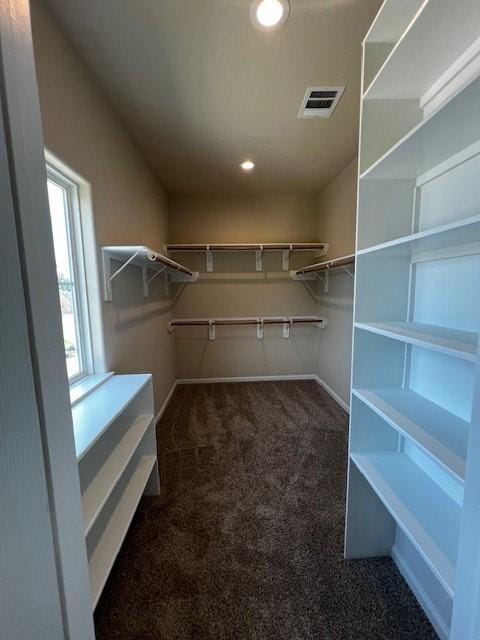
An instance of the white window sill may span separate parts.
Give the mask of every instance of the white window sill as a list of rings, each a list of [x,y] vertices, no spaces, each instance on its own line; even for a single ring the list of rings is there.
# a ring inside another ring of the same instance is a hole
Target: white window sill
[[[70,387],[70,398],[72,407],[83,399],[108,380],[114,375],[114,372],[109,372],[104,374],[94,374],[87,376],[78,382]]]

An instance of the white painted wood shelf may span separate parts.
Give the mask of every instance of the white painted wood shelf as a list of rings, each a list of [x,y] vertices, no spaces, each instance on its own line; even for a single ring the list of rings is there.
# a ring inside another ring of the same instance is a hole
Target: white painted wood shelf
[[[90,582],[93,606],[95,607],[117,556],[146,485],[156,463],[156,456],[142,456],[123,493],[121,498],[111,516],[109,522],[89,560]]]
[[[480,138],[480,123],[477,115],[480,109],[480,79],[477,79],[446,104],[426,117],[379,158],[360,175],[361,180],[369,179],[416,179],[449,159],[469,146],[477,143]]]
[[[156,494],[160,492],[154,417],[152,378],[150,374],[123,375],[105,376],[103,383],[93,389],[72,407],[75,444],[78,462],[84,521],[84,532],[89,563],[92,603],[95,607],[126,533],[141,496],[145,492]]]
[[[389,452],[385,453],[352,454],[351,458],[358,469],[364,476],[397,523],[408,537],[449,594],[453,596],[455,584],[455,571],[461,512],[461,506],[441,489],[435,481],[405,453]]]
[[[480,563],[478,555],[480,464],[478,440],[480,413],[480,82],[480,1],[474,0],[385,0],[363,43],[362,74],[362,103],[360,129],[351,400],[345,555],[349,559],[391,556],[442,640],[477,640],[480,636],[480,620],[476,614],[480,593]]]
[[[87,454],[90,449],[115,420],[126,408],[134,396],[138,393],[150,382],[151,378],[150,374],[134,374],[126,376],[113,376],[85,398],[74,406],[72,410],[76,454],[78,462]]]
[[[460,480],[464,480],[469,431],[470,424],[411,390],[406,388],[374,388],[372,389],[354,389],[352,393],[401,434],[414,442]]]
[[[477,362],[478,333],[457,330],[416,322],[355,322],[355,328],[374,333],[420,347],[431,349],[448,355],[467,360],[471,362]]]
[[[152,425],[154,419],[153,415],[139,415],[133,422],[119,443],[112,452],[82,496],[83,509],[86,535],[88,535],[98,516],[139,446],[146,432]]]
[[[396,43],[389,55],[364,94],[364,99],[395,99],[422,98],[452,66],[479,38],[480,4],[474,0],[430,0],[422,4],[413,2],[413,9],[418,5],[419,10]],[[385,26],[386,31],[394,32],[395,28],[393,20],[389,30],[387,13],[391,12],[392,19],[403,20],[398,14],[393,15],[393,2],[389,2],[384,10]],[[409,2],[405,8],[408,16]],[[368,39],[375,37],[373,32]],[[377,31],[382,27],[379,23]]]

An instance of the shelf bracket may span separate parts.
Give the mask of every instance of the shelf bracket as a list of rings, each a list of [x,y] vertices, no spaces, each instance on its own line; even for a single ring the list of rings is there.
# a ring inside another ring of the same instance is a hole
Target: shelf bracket
[[[292,324],[292,320],[290,319],[288,319],[284,322],[283,327],[283,338],[288,339],[290,338],[290,329]]]
[[[256,265],[256,271],[259,272],[263,271],[263,245],[260,245],[260,249],[255,251]]]
[[[328,269],[324,271],[324,275],[323,276],[317,273],[316,275],[318,279],[322,282],[323,282],[324,288],[324,293],[328,293],[329,291],[329,273]]]
[[[104,280],[104,297],[105,301],[109,302],[113,300],[112,281],[139,255],[139,251],[135,252],[127,261],[122,264],[122,266],[112,273],[111,268],[111,261],[112,259],[108,251],[102,249],[102,256]]]
[[[348,267],[344,267],[344,270],[353,280],[354,276],[354,272],[350,269]]]
[[[283,250],[282,253],[282,270],[285,271],[289,271],[290,267],[290,256],[293,248],[291,244],[289,250]]]
[[[209,272],[213,272],[214,270],[213,254],[208,245],[205,253],[206,267],[206,271]]]
[[[258,318],[259,323],[256,325],[257,331],[257,339],[263,339],[264,335],[264,323],[263,318]]]
[[[149,286],[154,279],[159,275],[165,271],[166,267],[164,267],[154,273],[155,274],[148,279],[148,268],[143,266],[142,271],[143,287],[144,293],[144,297],[147,298],[149,297]]]
[[[208,327],[208,337],[209,341],[215,341],[216,335],[215,327],[215,323],[212,321],[210,321]]]

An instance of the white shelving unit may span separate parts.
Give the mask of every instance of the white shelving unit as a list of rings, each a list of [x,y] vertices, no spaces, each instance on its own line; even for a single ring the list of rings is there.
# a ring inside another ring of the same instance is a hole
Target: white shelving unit
[[[102,383],[72,407],[75,443],[81,486],[86,542],[89,565],[92,606],[95,608],[141,497],[144,493],[152,495],[160,492],[154,419],[153,396],[151,374],[107,376]]]
[[[195,272],[146,246],[103,246],[102,251],[104,289],[104,301],[113,301],[112,281],[129,265],[141,268],[144,297],[149,298],[149,287],[152,281],[162,273],[165,278],[165,284],[167,295],[169,291],[169,284],[173,282],[195,282],[198,278],[198,272]],[[120,264],[114,271],[112,267],[113,262]]]
[[[365,40],[363,54],[363,89],[358,196],[356,269],[348,489],[345,552],[347,559],[391,555],[442,639],[471,640],[480,638],[480,622],[475,615],[480,597],[480,564],[470,560],[478,551],[480,520],[477,507],[480,484],[480,441],[480,407],[479,339],[480,327],[480,99],[480,2],[471,0],[407,0],[403,2],[385,1]]]

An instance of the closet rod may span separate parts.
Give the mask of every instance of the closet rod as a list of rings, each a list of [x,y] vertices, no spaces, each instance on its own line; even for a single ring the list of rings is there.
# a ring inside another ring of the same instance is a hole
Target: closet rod
[[[148,258],[152,262],[159,262],[162,264],[187,275],[192,276],[195,274],[190,270],[169,258],[149,249]]]
[[[218,251],[306,251],[323,250],[327,245],[324,243],[241,243],[237,244],[170,244],[166,245],[166,249],[173,252]]]
[[[186,319],[174,319],[170,321],[169,326],[172,327],[184,326],[235,325],[271,325],[276,324],[280,325],[287,324],[299,324],[322,323],[325,319],[315,316],[297,317],[267,317],[237,318],[208,318]]]
[[[355,264],[355,255],[350,255],[344,257],[333,259],[329,261],[325,261],[320,263],[312,264],[297,270],[295,273],[298,275],[332,269],[346,266]]]

